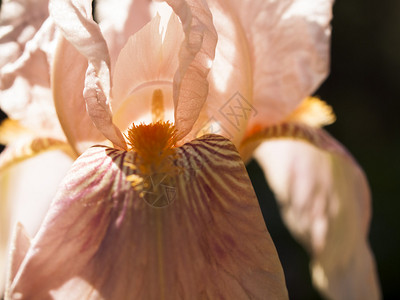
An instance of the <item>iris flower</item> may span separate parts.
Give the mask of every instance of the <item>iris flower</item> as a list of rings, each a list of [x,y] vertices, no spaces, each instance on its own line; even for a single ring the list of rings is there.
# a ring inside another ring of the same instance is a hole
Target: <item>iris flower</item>
[[[11,244],[6,297],[30,299],[189,299],[193,298],[252,299],[288,298],[283,273],[275,248],[266,228],[244,165],[253,155],[260,164],[281,206],[283,218],[291,231],[310,253],[313,282],[324,296],[335,299],[379,299],[379,289],[374,262],[367,240],[370,217],[370,195],[365,175],[350,154],[321,127],[335,121],[331,108],[319,99],[309,97],[328,74],[331,1],[185,1],[181,0],[152,3],[145,1],[123,1],[116,6],[112,1],[96,1],[97,23],[93,22],[91,1],[52,0],[49,7],[50,18],[45,9],[32,17],[32,31],[18,37],[23,49],[19,58],[10,56],[3,62],[1,104],[12,120],[2,126],[2,140],[10,143],[1,160],[8,176],[15,163],[48,149],[62,149],[69,157],[65,165],[80,154],[63,180],[38,231],[17,223]],[[18,22],[33,2],[27,1],[12,18],[6,20],[9,37],[21,33]],[[10,197],[2,197],[2,206],[14,200]],[[19,3],[8,1],[3,9]],[[20,133],[17,141],[11,133]]]

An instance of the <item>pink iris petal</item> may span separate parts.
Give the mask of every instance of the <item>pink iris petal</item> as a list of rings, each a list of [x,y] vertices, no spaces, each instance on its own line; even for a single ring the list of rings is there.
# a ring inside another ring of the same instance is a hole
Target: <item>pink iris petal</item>
[[[28,1],[4,1],[1,6],[0,23],[0,39],[1,43],[0,50],[1,54],[0,59],[0,67],[12,61],[14,61],[22,54],[26,44],[36,33],[48,16],[48,0],[42,0],[38,1],[32,0]]]
[[[198,117],[208,94],[208,85],[207,76],[212,64],[214,58],[217,39],[217,34],[214,27],[211,13],[206,2],[197,0],[170,0],[166,1],[181,20],[185,35],[185,39],[181,47],[179,54],[179,67],[174,77],[174,92],[175,116],[175,122],[178,133],[178,138],[181,139],[189,133]]]
[[[11,260],[9,263],[8,275],[7,282],[9,286],[11,278],[14,278],[21,264],[29,249],[31,242],[29,235],[26,232],[22,224],[18,222],[15,227],[15,231],[11,241],[12,247],[9,251],[11,255]]]
[[[55,45],[56,31],[53,22],[48,18],[47,1],[6,1],[2,5],[0,19],[0,107],[11,118],[18,121],[37,135],[65,139],[59,124],[51,96],[49,71]]]
[[[52,0],[49,6],[50,13],[55,22],[62,31],[65,37],[88,61],[89,65],[86,72],[84,95],[88,113],[96,127],[111,141],[119,147],[125,149],[126,145],[123,137],[120,131],[112,122],[112,115],[110,107],[110,60],[107,46],[99,27],[93,20],[91,14],[91,1],[74,1]]]
[[[117,6],[115,0],[96,0],[95,19],[98,22],[108,46],[110,54],[111,66],[112,70],[114,66],[120,51],[122,49],[129,37],[135,33],[151,20],[150,8],[152,1],[146,0],[118,0]]]
[[[330,25],[332,0],[325,0],[312,2],[303,0],[273,1],[215,1],[208,1],[218,35],[218,40],[215,57],[209,76],[210,87],[209,96],[191,133],[185,138],[185,142],[197,136],[200,132],[210,130],[214,133],[221,134],[231,139],[237,147],[242,139],[256,127],[264,128],[281,122],[288,117],[304,98],[312,94],[328,73]]]
[[[238,146],[247,126],[248,119],[252,117],[255,112],[254,108],[247,111],[251,106],[253,99],[253,93],[252,54],[245,34],[246,30],[242,25],[237,16],[237,12],[232,7],[231,1],[210,1],[209,3],[213,16],[213,21],[218,34],[218,41],[213,64],[208,77],[210,88],[206,104],[204,105],[199,117],[194,126],[191,133],[185,140],[190,140],[196,137],[204,128],[213,127],[213,133],[221,134],[231,139]],[[234,99],[239,93],[244,101],[238,102]],[[215,127],[210,123],[215,122]],[[242,104],[244,110],[240,109]]]
[[[45,215],[56,193],[58,186],[69,169],[71,167],[73,160],[70,156],[61,151],[47,151],[28,159],[8,166],[0,170],[0,273],[0,294],[2,294],[4,287],[4,279],[7,254],[10,250],[10,235],[16,223],[19,222],[25,227],[28,234],[32,236],[36,234]],[[17,150],[12,147],[8,147],[5,151],[7,153]],[[4,158],[4,151],[1,158]]]
[[[117,60],[114,71],[112,92],[113,102],[114,118],[116,123],[121,129],[125,129],[132,124],[133,119],[136,123],[143,122],[148,123],[152,121],[151,114],[152,109],[151,102],[153,93],[155,89],[163,89],[164,101],[163,105],[169,120],[173,122],[173,111],[174,107],[172,97],[172,83],[174,74],[178,66],[178,54],[179,48],[183,40],[183,35],[182,26],[174,13],[168,23],[167,27],[163,28],[164,32],[160,32],[160,24],[161,20],[160,16],[154,17],[151,22],[130,38],[120,53]]]
[[[87,59],[81,54],[64,38],[60,38],[58,44],[51,75],[52,79],[52,87],[54,102],[59,120],[69,143],[74,149],[76,153],[81,154],[91,146],[95,144],[105,144],[105,137],[94,125],[86,110],[86,105],[83,96],[84,82],[87,65]]]
[[[316,1],[300,0],[267,1],[259,0],[245,0],[223,1],[213,0],[210,4],[218,34],[218,42],[216,52],[216,58],[209,79],[211,83],[210,88],[210,94],[213,100],[213,106],[209,109],[208,114],[215,114],[215,118],[234,136],[243,134],[244,129],[251,130],[254,125],[269,126],[282,121],[296,108],[303,99],[311,95],[325,78],[329,70],[330,22],[332,15],[331,11],[333,0],[320,0]],[[241,118],[239,124],[233,126],[226,117],[226,113],[222,108],[221,115],[218,111],[234,96],[237,91],[251,106],[242,101],[241,105],[250,110],[240,115],[240,110],[235,111]]]
[[[253,125],[262,124],[267,126],[280,121],[289,115],[300,103],[305,98],[313,94],[329,72],[330,24],[332,16],[332,0],[319,0],[311,2],[307,0],[292,0],[288,1],[251,1],[251,12],[245,14],[244,8],[250,1],[235,1],[239,4],[238,8],[244,28],[249,28],[247,35],[253,49],[254,81],[254,105],[259,113],[249,121],[249,129]]]
[[[371,199],[367,181],[363,172],[359,166],[343,147],[325,132],[320,129],[310,129],[314,136],[318,148],[300,141],[288,140],[273,140],[264,142],[256,152],[256,158],[263,168],[269,183],[281,205],[284,220],[294,235],[310,252],[312,258],[311,265],[313,281],[319,290],[330,299],[378,299],[380,294],[379,283],[377,277],[375,263],[368,242],[368,233],[371,215]]]
[[[76,161],[61,187],[39,233],[35,238],[9,288],[9,295],[33,299],[46,299],[52,296],[56,299],[161,299],[188,299],[192,298],[221,299],[287,299],[287,294],[282,269],[274,246],[266,228],[252,186],[240,157],[233,145],[227,140],[218,136],[210,135],[178,148],[174,160],[179,172],[172,175],[174,184],[165,186],[164,192],[173,197],[168,206],[155,207],[148,204],[146,193],[154,195],[153,190],[145,190],[145,195],[141,197],[126,178],[136,173],[131,166],[136,164],[137,154],[103,147],[92,147]],[[160,187],[165,183],[161,180],[155,186]]]

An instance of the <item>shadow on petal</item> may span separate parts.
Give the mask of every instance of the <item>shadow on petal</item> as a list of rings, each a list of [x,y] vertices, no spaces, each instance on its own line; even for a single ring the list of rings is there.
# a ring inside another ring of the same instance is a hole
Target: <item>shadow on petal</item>
[[[380,299],[380,288],[375,263],[368,241],[368,234],[371,215],[371,196],[366,178],[362,170],[345,148],[336,141],[327,133],[321,129],[294,126],[298,131],[303,130],[301,136],[303,141],[291,139],[279,139],[269,135],[275,140],[267,140],[262,143],[256,152],[256,157],[262,166],[269,183],[279,202],[284,220],[291,232],[309,251],[311,258],[310,266],[314,284],[322,294],[331,299]]]
[[[168,205],[155,207],[146,202],[143,192],[152,192],[151,187],[140,186],[133,188],[127,176],[143,176],[134,166],[138,162],[136,153],[101,147],[91,148],[78,159],[65,179],[40,231],[33,241],[10,288],[10,294],[19,294],[30,299],[41,299],[70,297],[72,287],[74,299],[92,298],[97,299],[185,299],[196,297],[208,299],[263,299],[267,297],[286,299],[287,295],[282,269],[275,248],[264,223],[258,203],[243,163],[234,146],[225,138],[211,134],[176,149],[175,163],[180,172],[174,174],[173,186],[163,185],[162,180],[157,183],[157,192],[168,190],[174,198]]]

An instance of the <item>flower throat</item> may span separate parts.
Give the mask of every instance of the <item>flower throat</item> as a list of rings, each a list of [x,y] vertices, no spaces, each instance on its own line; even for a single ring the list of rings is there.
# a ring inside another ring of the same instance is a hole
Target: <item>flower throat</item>
[[[163,121],[164,117],[164,108],[162,91],[157,89],[153,92],[152,103],[152,124],[140,124],[138,125],[132,124],[125,136],[127,138],[130,151],[135,151],[138,155],[140,161],[139,168],[142,173],[149,175],[154,173],[169,172],[171,167],[170,156],[174,154],[174,146],[176,142],[176,131],[174,125],[168,121]]]

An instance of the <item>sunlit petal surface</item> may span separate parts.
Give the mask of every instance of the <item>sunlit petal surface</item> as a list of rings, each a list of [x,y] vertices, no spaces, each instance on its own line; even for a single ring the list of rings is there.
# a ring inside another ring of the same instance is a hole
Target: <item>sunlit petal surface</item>
[[[96,0],[95,19],[98,22],[108,46],[109,52],[110,53],[111,67],[113,69],[120,50],[122,49],[129,37],[135,33],[147,23],[151,20],[151,7],[152,1],[146,0],[118,0],[118,6],[114,0]]]
[[[227,139],[214,135],[210,135],[176,149],[176,154],[172,157],[176,170],[162,174],[152,174],[148,185],[132,187],[133,177],[147,179],[135,168],[138,157],[134,152],[126,152],[104,147],[92,147],[76,161],[61,187],[46,219],[14,278],[9,291],[12,296],[33,299],[65,299],[139,299],[287,299],[287,294],[282,269],[275,249],[264,223],[252,186],[240,157],[233,145]]]
[[[51,17],[63,33],[64,37],[88,60],[88,66],[85,77],[85,87],[83,94],[86,103],[87,111],[93,122],[100,132],[117,146],[125,150],[126,146],[123,136],[120,131],[112,122],[112,114],[110,106],[110,60],[107,45],[98,25],[92,18],[92,12],[91,1],[61,0],[52,0],[49,5],[49,9]]]
[[[175,119],[175,125],[178,131],[178,138],[181,139],[189,133],[198,117],[208,94],[208,85],[207,76],[211,67],[215,54],[215,49],[217,41],[217,34],[213,24],[212,15],[206,2],[195,0],[168,0],[167,2],[181,20],[185,35],[185,39],[181,47],[179,54],[179,67],[174,77],[174,89]]]
[[[178,55],[179,49],[184,37],[182,27],[175,14],[169,19],[165,20],[168,25],[162,28],[162,20],[159,15],[152,19],[152,21],[130,38],[120,53],[114,70],[112,91],[114,118],[116,124],[124,131],[130,125],[134,119],[136,123],[143,122],[147,124],[152,122],[151,114],[152,108],[152,97],[155,89],[162,91],[163,96],[164,110],[167,120],[174,121],[174,105],[172,97],[172,92],[173,78],[178,66]]]
[[[29,159],[21,161],[15,164],[10,163],[0,170],[0,273],[0,290],[4,289],[5,261],[10,235],[17,221],[22,223],[31,237],[36,234],[51,202],[54,198],[59,184],[72,164],[73,160],[70,156],[59,150],[45,151]],[[13,149],[7,150],[7,153]]]
[[[47,0],[27,1],[3,1],[0,17],[0,107],[10,118],[20,121],[23,125],[40,134],[58,138],[64,138],[55,111],[51,96],[49,71],[52,58],[54,53],[56,34],[55,26],[48,17]]]
[[[257,109],[257,115],[249,119],[249,131],[253,125],[261,124],[267,126],[280,122],[295,109],[304,98],[313,94],[315,90],[328,74],[329,58],[331,9],[333,1],[320,0],[316,1],[298,0],[267,1],[261,0],[244,0],[224,1],[214,1],[224,8],[226,26],[232,27],[233,37],[242,34],[241,47],[235,49],[236,53],[229,53],[226,42],[221,48],[224,59],[233,63],[234,70],[227,68],[227,72],[232,72],[232,79],[239,76],[234,72],[242,72],[247,76],[252,76],[247,81],[253,83],[252,99],[248,99],[247,93],[242,95]],[[249,68],[239,69],[236,63],[250,59]],[[236,89],[242,88],[243,80]],[[232,96],[237,90],[230,90]]]
[[[265,135],[266,141],[256,150],[256,157],[263,169],[270,185],[280,203],[282,215],[289,228],[294,235],[305,247],[311,255],[311,267],[313,282],[320,291],[330,299],[376,299],[380,298],[380,293],[375,264],[368,242],[368,233],[371,215],[371,199],[367,181],[362,170],[346,150],[325,132],[320,129],[310,129],[303,134],[297,133],[297,140],[285,139]],[[305,129],[297,126],[297,132]]]
[[[7,281],[9,286],[11,278],[14,278],[25,256],[28,251],[31,244],[31,239],[29,235],[26,231],[24,227],[21,223],[17,223],[11,239],[11,244],[8,251],[9,251],[11,259],[8,263],[7,277]]]
[[[209,96],[191,133],[186,139],[190,140],[204,132],[210,132],[220,134],[230,138],[236,146],[244,135],[248,120],[254,115],[255,110],[249,109],[253,100],[253,78],[252,69],[253,59],[250,47],[246,35],[246,30],[242,25],[237,14],[230,1],[210,1],[209,3],[213,16],[213,21],[218,33],[218,42],[212,67],[208,77],[210,84]],[[242,96],[242,101],[237,101],[234,96],[238,93]],[[207,130],[214,125],[213,130]]]
[[[87,67],[87,59],[81,54],[64,38],[59,39],[52,70],[52,89],[54,101],[59,121],[69,142],[74,149],[76,153],[81,154],[88,148],[95,144],[105,144],[105,137],[94,125],[86,110],[86,104],[83,97],[85,74]]]
[[[15,61],[22,54],[26,44],[36,33],[48,16],[48,12],[47,8],[48,0],[28,0],[26,1],[3,1],[1,8],[0,29],[0,38],[1,42],[0,50],[1,54],[0,59],[0,67],[11,61]]]

